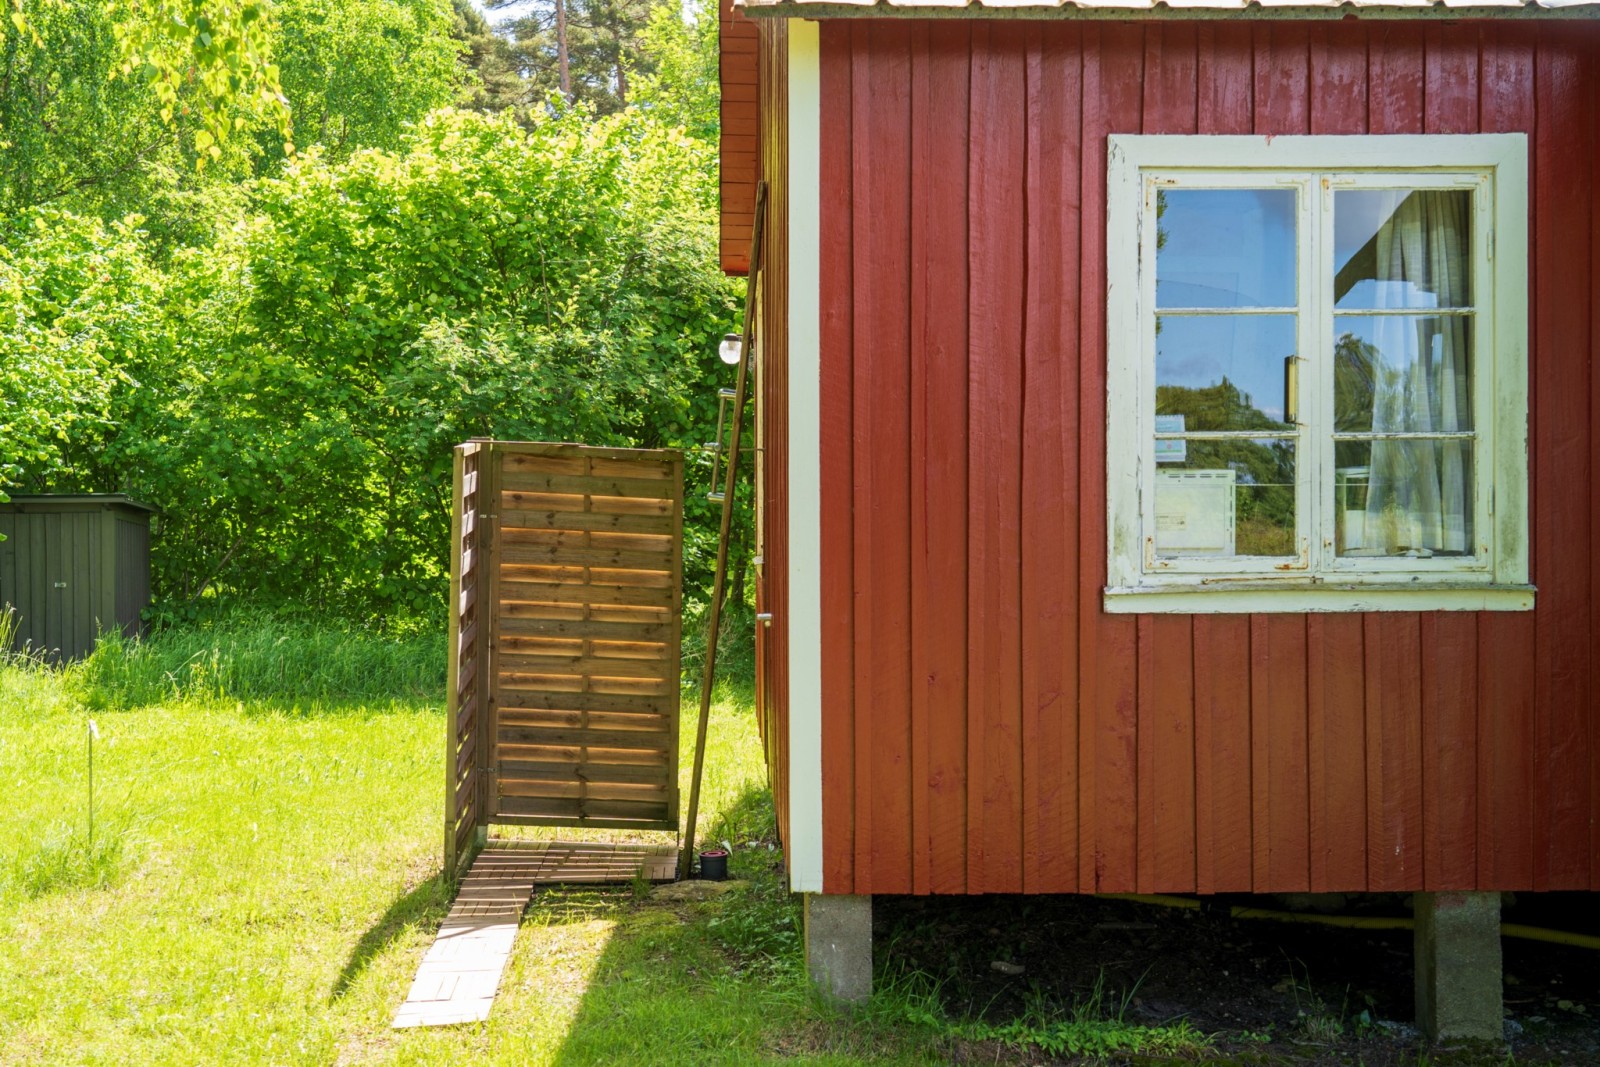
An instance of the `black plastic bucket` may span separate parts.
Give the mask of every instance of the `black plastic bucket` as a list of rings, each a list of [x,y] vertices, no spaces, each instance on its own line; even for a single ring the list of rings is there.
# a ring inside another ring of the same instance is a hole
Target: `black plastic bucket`
[[[700,852],[700,879],[711,881],[722,881],[728,878],[728,863],[729,853],[721,848]]]

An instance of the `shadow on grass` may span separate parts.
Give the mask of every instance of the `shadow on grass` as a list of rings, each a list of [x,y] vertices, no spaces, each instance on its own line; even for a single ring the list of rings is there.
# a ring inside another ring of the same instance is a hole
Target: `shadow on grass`
[[[584,985],[575,1016],[552,1062],[563,1067],[608,1063],[695,1064],[744,1064],[772,1058],[815,1021],[803,978],[800,952],[798,899],[788,894],[781,870],[782,852],[767,849],[775,836],[772,801],[765,787],[748,787],[703,826],[703,844],[726,836],[734,845],[730,881],[691,899],[673,899],[659,891],[554,889],[540,896],[524,925],[523,937],[533,934],[529,927],[603,918],[615,924]]]
[[[453,889],[442,877],[431,877],[396,898],[381,917],[365,932],[353,948],[333,987],[328,999],[330,1004],[339,1001],[358,980],[372,961],[409,928],[419,926],[436,930],[448,913]]]

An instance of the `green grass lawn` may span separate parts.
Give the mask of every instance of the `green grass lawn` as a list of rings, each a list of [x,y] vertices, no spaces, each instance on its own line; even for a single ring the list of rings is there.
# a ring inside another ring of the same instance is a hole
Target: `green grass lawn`
[[[991,960],[1010,920],[973,909],[886,914],[878,951],[877,993],[864,1012],[836,1012],[816,1002],[803,975],[798,906],[784,888],[749,692],[725,689],[715,702],[700,825],[706,837],[733,842],[735,885],[713,900],[669,902],[638,886],[542,889],[528,909],[491,1018],[484,1024],[393,1032],[388,1026],[450,902],[440,879],[443,785],[442,640],[248,621],[166,635],[146,644],[107,643],[87,662],[62,671],[0,659],[0,1065],[140,1064],[816,1064],[1274,1062],[1276,1053],[1222,1046],[1184,1021],[1123,1021],[1138,985],[1102,989],[1106,965],[1087,994],[1052,992],[1046,967],[1028,973],[1019,1010],[994,1010]],[[94,752],[95,832],[89,840],[87,743],[91,716],[100,729]],[[1437,1063],[1391,1042],[1378,1062]]]
[[[103,648],[88,664],[63,673],[13,664],[0,667],[0,952],[0,1064],[321,1064],[568,1063],[932,1062],[934,1041],[918,1027],[835,1016],[808,997],[799,962],[798,916],[765,846],[737,851],[734,871],[746,884],[713,902],[667,904],[627,888],[541,891],[529,909],[491,1019],[482,1025],[395,1032],[388,1025],[449,903],[439,880],[442,809],[443,711],[428,691],[442,687],[442,641],[314,634],[258,625],[246,632],[188,633],[146,645]],[[740,842],[771,837],[771,815],[749,699],[729,691],[715,705],[701,826]],[[86,841],[88,718],[101,732],[94,751],[95,837]]]

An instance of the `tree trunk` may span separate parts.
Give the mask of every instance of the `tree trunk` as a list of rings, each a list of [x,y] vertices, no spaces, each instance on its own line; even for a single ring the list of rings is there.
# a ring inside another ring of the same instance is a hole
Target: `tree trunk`
[[[619,107],[624,109],[627,105],[627,94],[628,90],[623,43],[620,34],[613,32],[616,55],[616,91]]]
[[[568,47],[567,15],[564,0],[555,0],[557,53],[560,91],[565,99],[570,102],[572,95]]]

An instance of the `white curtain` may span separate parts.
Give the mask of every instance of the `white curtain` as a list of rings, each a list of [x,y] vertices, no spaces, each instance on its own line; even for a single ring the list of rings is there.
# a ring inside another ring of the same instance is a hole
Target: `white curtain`
[[[1365,553],[1391,555],[1471,552],[1472,538],[1471,460],[1468,443],[1458,440],[1373,441],[1363,541]],[[1375,317],[1375,341],[1381,355],[1375,368],[1372,429],[1376,433],[1469,431],[1472,427],[1469,382],[1471,315],[1429,315],[1421,308],[1419,317]],[[1438,308],[1468,306],[1470,299],[1470,194],[1454,191],[1419,191],[1393,194],[1398,205],[1375,237],[1377,308],[1417,306],[1416,290],[1434,294]]]

